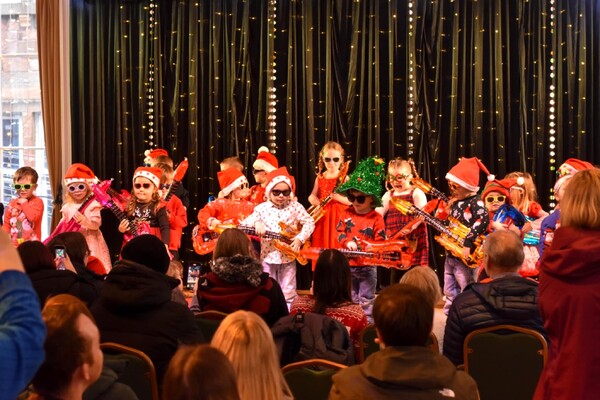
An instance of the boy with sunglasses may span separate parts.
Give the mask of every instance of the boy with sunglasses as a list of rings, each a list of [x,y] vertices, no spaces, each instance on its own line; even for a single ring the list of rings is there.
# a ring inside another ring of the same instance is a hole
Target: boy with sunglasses
[[[385,224],[383,218],[374,208],[381,206],[382,181],[384,177],[385,162],[379,157],[371,157],[360,162],[356,169],[349,177],[348,181],[339,187],[336,191],[346,196],[351,205],[344,210],[336,227],[340,247],[350,250],[366,250],[359,239],[365,240],[370,242],[386,240]],[[352,277],[351,288],[353,301],[362,307],[368,319],[372,324],[372,312],[377,282],[376,266],[359,266],[354,259],[349,259]]]
[[[270,233],[281,233],[284,226],[294,230],[301,225],[298,233],[292,238],[290,246],[291,251],[296,254],[300,251],[303,244],[309,239],[315,228],[314,220],[307,212],[303,205],[293,199],[294,179],[288,173],[286,166],[271,171],[267,176],[265,191],[268,200],[255,206],[254,211],[239,224],[248,227],[254,227],[257,235],[262,237],[261,242],[261,260],[264,270],[279,283],[289,307],[296,296],[296,263],[294,255],[281,252],[276,246],[276,240],[264,237]]]
[[[37,187],[38,173],[31,167],[25,166],[16,170],[13,177],[14,187],[17,197],[10,201],[5,210],[3,228],[10,236],[13,243],[16,246],[25,241],[34,240],[40,240],[41,236],[41,228],[44,209],[43,201],[33,193]]]
[[[265,196],[265,188],[268,182],[267,175],[278,168],[278,159],[271,153],[267,147],[261,146],[258,150],[257,158],[253,164],[252,173],[257,184],[251,187],[248,199],[255,204],[260,204],[267,200]]]

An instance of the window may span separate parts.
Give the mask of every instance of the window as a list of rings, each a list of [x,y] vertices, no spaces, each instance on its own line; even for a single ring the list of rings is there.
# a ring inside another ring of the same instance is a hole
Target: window
[[[0,159],[2,163],[0,178],[0,201],[6,205],[15,195],[13,188],[13,174],[20,166],[32,166],[39,174],[38,187],[35,194],[45,202],[45,215],[42,225],[42,238],[48,237],[51,218],[52,198],[48,176],[42,118],[37,46],[36,17],[35,13],[36,7],[35,0],[0,0],[0,114],[2,118],[2,139],[0,143]]]

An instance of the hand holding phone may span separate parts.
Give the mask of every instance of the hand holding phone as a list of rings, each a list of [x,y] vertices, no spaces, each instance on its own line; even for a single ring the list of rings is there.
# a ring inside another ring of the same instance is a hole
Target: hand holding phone
[[[56,264],[58,270],[65,270],[66,268],[64,261],[66,257],[66,251],[65,246],[60,245],[56,245],[54,248],[54,256]]]

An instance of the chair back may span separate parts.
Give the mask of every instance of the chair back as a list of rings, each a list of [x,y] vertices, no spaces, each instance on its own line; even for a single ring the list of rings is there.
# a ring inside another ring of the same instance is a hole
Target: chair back
[[[210,343],[213,337],[221,322],[228,314],[226,313],[214,310],[205,310],[207,311],[202,311],[195,314],[196,322],[206,341]]]
[[[328,399],[332,384],[332,376],[340,370],[348,366],[322,359],[312,359],[289,364],[282,368],[283,375],[292,393],[295,400],[324,400]]]
[[[545,338],[538,332],[534,330],[510,325],[498,325],[477,330],[468,334],[464,343],[464,369],[477,382],[481,400],[509,399],[513,400],[532,399],[542,370],[546,361],[548,348]]]
[[[370,355],[380,350],[379,344],[374,341],[377,337],[377,333],[374,324],[368,324],[361,332],[359,338],[359,351],[357,363],[361,363]],[[439,353],[438,341],[436,336],[431,332],[428,340],[426,345],[434,351],[434,352]]]
[[[135,393],[139,400],[159,400],[156,372],[152,361],[144,352],[118,343],[106,342],[99,345],[104,354],[105,359],[109,358],[117,360],[122,360],[126,362],[125,366],[119,374],[117,381],[130,387]]]

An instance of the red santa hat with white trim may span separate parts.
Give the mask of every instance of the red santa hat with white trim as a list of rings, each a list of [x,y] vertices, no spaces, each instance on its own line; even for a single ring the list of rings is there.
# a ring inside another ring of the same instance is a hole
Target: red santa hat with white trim
[[[99,181],[91,169],[87,166],[81,163],[75,163],[70,166],[66,173],[63,181],[66,186],[76,182],[84,182],[89,185],[96,183]]]
[[[486,175],[488,180],[494,180],[495,176],[490,174],[488,170],[479,159],[475,157],[469,158],[462,157],[454,167],[452,167],[445,177],[446,179],[459,185],[464,188],[474,192],[478,192],[480,188],[479,185],[479,180],[480,171],[483,171]]]
[[[152,167],[139,167],[134,171],[133,183],[137,177],[143,177],[149,180],[158,188],[160,184],[160,180],[162,176],[162,171],[160,168]]]
[[[283,182],[287,184],[292,192],[293,193],[295,189],[295,181],[293,177],[289,175],[286,166],[275,169],[267,175],[267,183],[265,189],[265,195],[268,197],[270,193],[274,186],[275,186],[279,183]]]
[[[573,175],[577,172],[584,170],[588,170],[594,168],[594,167],[591,163],[574,158],[569,158],[559,167],[558,172],[559,176],[561,177],[565,175]]]
[[[268,173],[269,173],[278,168],[278,161],[276,157],[271,153],[267,147],[263,146],[258,149],[258,153],[257,158],[253,164],[253,168],[259,170],[263,170]]]
[[[231,167],[223,171],[218,171],[217,175],[219,183],[223,196],[227,196],[237,188],[243,184],[248,183],[247,179],[240,170],[234,167]]]

